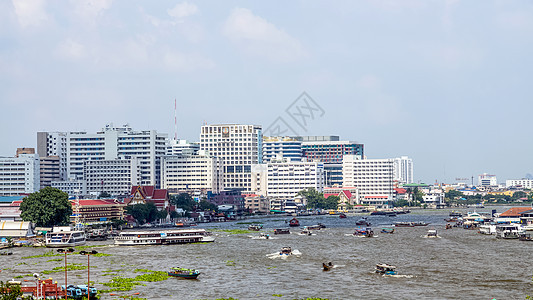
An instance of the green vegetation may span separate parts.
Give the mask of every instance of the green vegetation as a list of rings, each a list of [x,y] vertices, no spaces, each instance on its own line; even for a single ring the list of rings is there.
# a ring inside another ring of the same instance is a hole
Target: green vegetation
[[[27,256],[21,258],[24,259],[33,258],[48,257],[58,256],[62,256],[64,255],[59,253],[52,251],[54,250],[51,250],[46,252],[43,254],[39,255]]]
[[[50,227],[58,225],[65,225],[70,223],[70,217],[72,214],[72,206],[68,199],[68,194],[58,189],[50,187],[45,187],[39,191],[31,194],[23,199],[23,201],[20,206],[21,214],[21,218],[25,221],[32,221],[36,226],[45,227]]]
[[[324,198],[323,194],[318,192],[315,188],[308,188],[310,189],[305,189],[299,192],[298,195],[305,197],[307,201],[307,208],[314,209],[337,209],[340,198],[336,196],[331,196],[326,199]]]
[[[159,213],[154,203],[147,203],[145,204],[137,204],[130,206],[126,206],[126,212],[132,216],[139,224],[150,223],[158,219]]]
[[[7,282],[0,281],[0,299],[3,300],[12,300],[25,299],[29,299],[31,298],[22,297],[23,293],[22,293],[20,285],[11,284]]]
[[[100,293],[105,293],[115,291],[129,291],[133,289],[137,285],[145,285],[141,283],[141,281],[148,282],[154,282],[166,280],[169,278],[167,272],[159,271],[154,271],[143,269],[138,269],[134,271],[144,272],[149,274],[142,274],[137,276],[133,278],[127,278],[119,276],[112,278],[110,282],[102,284],[105,286],[110,287],[112,289],[100,291]]]
[[[80,270],[88,269],[87,268],[87,266],[84,266],[80,264],[68,264],[67,267],[67,271]],[[42,271],[42,274],[49,274],[59,272],[61,272],[65,270],[65,267],[63,266],[60,266],[56,267],[51,270],[46,270]],[[95,268],[94,266],[93,268]]]
[[[210,231],[226,232],[232,234],[249,234],[250,232],[249,230],[237,229],[215,229]]]
[[[58,259],[52,259],[46,261],[48,262],[57,261],[61,261],[64,259],[60,258],[56,258]]]
[[[179,208],[183,209],[186,213],[187,214],[194,210],[196,206],[197,202],[187,193],[183,193],[176,195],[172,195],[170,201],[173,204],[178,208]]]
[[[233,261],[225,261],[227,267],[228,266],[236,266],[236,263]]]

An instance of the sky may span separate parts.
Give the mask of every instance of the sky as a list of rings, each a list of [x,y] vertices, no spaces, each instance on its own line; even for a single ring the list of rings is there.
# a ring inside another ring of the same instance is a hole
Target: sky
[[[522,178],[533,171],[533,142],[527,130],[533,108],[531,71],[533,67],[533,2],[508,0],[494,1],[487,0],[261,1],[195,1],[75,0],[69,1],[14,0],[0,2],[0,156],[14,156],[17,147],[35,147],[37,131],[98,131],[110,122],[117,126],[128,123],[135,130],[155,130],[174,136],[174,100],[177,104],[177,136],[197,142],[202,124],[234,123],[262,125],[265,130],[279,125],[299,135],[339,135],[342,139],[364,143],[367,158],[388,158],[407,156],[413,159],[415,181],[428,183],[454,181],[485,173],[497,175],[498,181]]]

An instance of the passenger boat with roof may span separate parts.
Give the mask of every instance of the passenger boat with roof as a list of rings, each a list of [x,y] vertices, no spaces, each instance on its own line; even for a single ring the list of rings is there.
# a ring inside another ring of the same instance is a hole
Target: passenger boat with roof
[[[45,239],[45,246],[50,248],[71,247],[84,245],[86,242],[86,238],[85,231],[81,230],[75,230],[68,226],[62,227],[54,227],[53,231],[46,234]]]
[[[356,228],[353,234],[354,236],[367,237],[374,237],[374,233],[372,229],[370,228]]]
[[[380,274],[387,275],[397,275],[396,266],[395,266],[382,263],[381,264],[377,264],[375,268],[375,272]]]
[[[296,227],[300,226],[300,224],[298,220],[299,219],[294,218],[289,221],[289,226],[292,227]]]
[[[520,234],[520,230],[518,225],[512,224],[504,224],[500,225],[496,225],[496,229],[495,234],[496,234],[496,238],[505,239],[518,239]]]
[[[114,238],[115,245],[123,246],[146,245],[155,245],[178,244],[201,242],[213,242],[216,238],[203,229],[175,229],[173,230],[162,230],[140,231],[124,231]]]

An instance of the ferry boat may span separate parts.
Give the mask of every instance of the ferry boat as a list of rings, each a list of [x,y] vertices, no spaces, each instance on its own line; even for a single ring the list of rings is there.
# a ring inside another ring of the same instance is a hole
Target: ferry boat
[[[145,245],[155,245],[178,244],[201,242],[212,242],[216,239],[208,232],[203,229],[175,229],[173,230],[162,230],[140,231],[124,231],[114,238],[115,245],[122,246]]]
[[[53,231],[46,234],[45,239],[45,246],[53,248],[69,247],[80,246],[86,244],[86,236],[84,230],[73,230],[69,227],[54,227]]]
[[[504,224],[506,225],[497,225],[496,228],[496,238],[505,239],[518,239],[520,234],[518,225],[508,224]]]

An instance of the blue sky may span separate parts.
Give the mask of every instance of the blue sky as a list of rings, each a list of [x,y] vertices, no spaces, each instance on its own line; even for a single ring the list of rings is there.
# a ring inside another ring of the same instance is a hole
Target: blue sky
[[[154,129],[174,135],[174,98],[178,103],[178,137],[197,140],[202,123],[252,123],[268,127],[305,90],[325,112],[311,121],[298,134],[315,135],[334,135],[364,143],[367,158],[385,158],[409,155],[415,162],[415,180],[425,182],[453,182],[455,178],[475,176],[484,172],[497,175],[500,182],[532,173],[532,141],[528,132],[529,118],[533,108],[531,79],[533,31],[533,1],[435,1],[427,0],[325,1],[77,1],[0,1],[0,106],[2,111],[0,156],[12,156],[17,147],[35,147],[37,131],[97,131],[110,121],[116,125],[128,123],[136,130]]]

